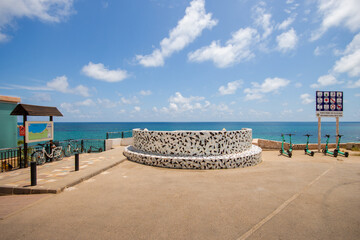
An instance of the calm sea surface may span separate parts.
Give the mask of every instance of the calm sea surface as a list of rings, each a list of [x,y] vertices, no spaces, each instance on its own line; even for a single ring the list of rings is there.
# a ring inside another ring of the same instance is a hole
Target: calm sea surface
[[[310,142],[317,143],[317,122],[129,122],[111,123],[113,122],[99,123],[94,122],[88,123],[71,123],[55,122],[55,140],[78,139],[106,139],[106,132],[128,131],[134,128],[146,128],[150,130],[222,130],[224,127],[227,130],[238,130],[242,128],[251,128],[253,131],[253,138],[260,138],[281,141],[281,133],[292,133],[296,135],[292,138],[294,143],[305,143],[307,138],[302,135],[307,134],[313,134],[310,138]],[[341,140],[344,142],[360,142],[360,122],[340,122],[340,134],[344,135]],[[336,126],[335,122],[322,122],[321,134],[323,143],[326,139],[322,136],[326,134],[331,134],[330,142],[335,142]],[[286,140],[288,141],[288,136]]]

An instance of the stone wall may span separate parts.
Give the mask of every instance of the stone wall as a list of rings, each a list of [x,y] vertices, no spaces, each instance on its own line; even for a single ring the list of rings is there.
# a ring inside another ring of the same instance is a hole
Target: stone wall
[[[281,141],[277,141],[262,139],[254,139],[253,144],[254,144],[260,147],[265,150],[277,150],[281,149],[281,146],[282,142]],[[341,143],[340,146],[341,148],[345,148],[349,150],[353,147],[360,147],[360,143]],[[293,144],[293,149],[296,150],[301,150],[305,149],[306,144]],[[318,144],[312,144],[314,143],[310,144],[309,145],[309,149],[315,150],[318,148]],[[330,148],[335,148],[337,144],[333,143],[329,143],[328,146]],[[289,143],[285,143],[284,146],[287,150],[289,147]],[[324,143],[320,145],[322,149],[326,147]]]
[[[117,138],[113,139],[106,139],[105,142],[105,149],[106,151],[111,149],[115,147],[121,146],[125,146],[132,145],[133,143],[133,138]]]
[[[146,152],[156,154],[180,156],[215,156],[239,153],[250,149],[252,145],[252,129],[244,129],[236,131],[151,131],[136,129],[133,130],[134,145],[135,149]]]

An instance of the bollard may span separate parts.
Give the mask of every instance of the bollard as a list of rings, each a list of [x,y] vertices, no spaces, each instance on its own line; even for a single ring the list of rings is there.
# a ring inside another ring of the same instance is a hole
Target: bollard
[[[75,156],[75,171],[79,171],[79,153],[76,153]]]
[[[37,166],[35,161],[34,161],[32,162],[31,163],[31,186],[36,186],[37,184]]]

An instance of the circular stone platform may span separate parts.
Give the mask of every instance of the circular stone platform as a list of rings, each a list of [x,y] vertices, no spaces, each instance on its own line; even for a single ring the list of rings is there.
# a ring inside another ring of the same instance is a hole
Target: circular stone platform
[[[153,166],[173,168],[196,169],[218,169],[244,167],[256,165],[261,161],[261,155],[262,149],[252,144],[252,129],[245,129],[234,131],[152,131],[136,129],[133,130],[134,146],[125,147],[124,154],[129,160],[140,163]]]

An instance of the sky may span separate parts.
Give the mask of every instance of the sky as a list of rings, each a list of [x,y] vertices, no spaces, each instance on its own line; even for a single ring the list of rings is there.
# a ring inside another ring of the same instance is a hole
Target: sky
[[[344,115],[340,121],[360,121],[360,0],[270,0],[266,1],[246,0],[93,0],[1,0],[0,5],[0,95],[21,97],[22,103],[57,107],[65,116],[54,121],[75,122],[221,121],[318,121],[315,112],[315,91],[344,91]]]

